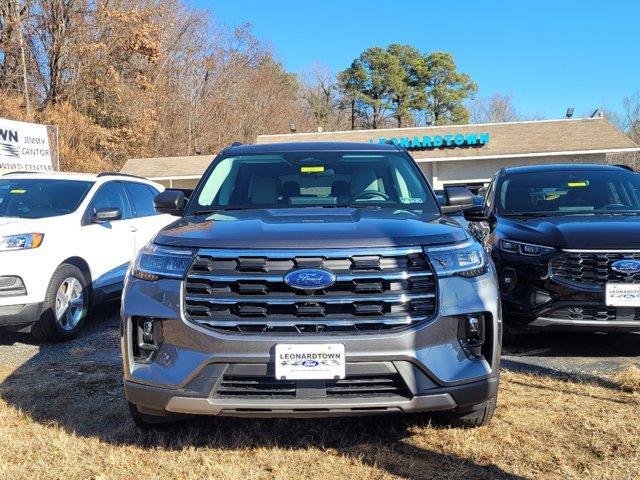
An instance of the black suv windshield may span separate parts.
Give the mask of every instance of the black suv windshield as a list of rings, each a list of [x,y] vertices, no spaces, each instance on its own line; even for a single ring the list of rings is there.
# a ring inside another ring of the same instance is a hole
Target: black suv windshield
[[[536,172],[507,176],[500,185],[496,200],[498,212],[505,215],[616,214],[640,214],[640,175],[621,168],[608,170],[584,170]]]
[[[344,206],[406,208],[426,210],[438,214],[438,208],[428,186],[412,161],[400,154],[328,152],[291,152],[286,153],[238,156],[218,160],[200,185],[190,206],[190,214],[227,209],[324,207],[339,207]]]
[[[86,181],[47,179],[20,179],[0,179],[0,217],[41,218],[51,217],[69,214],[76,210],[84,197],[94,182]]]

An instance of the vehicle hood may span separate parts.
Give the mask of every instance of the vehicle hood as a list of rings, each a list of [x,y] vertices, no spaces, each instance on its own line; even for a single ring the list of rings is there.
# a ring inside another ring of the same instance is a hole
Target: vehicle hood
[[[573,215],[569,216],[554,216],[524,219],[508,219],[504,217],[499,220],[499,230],[504,236],[517,240],[564,249],[625,249],[640,248],[640,216],[608,215]]]
[[[385,247],[407,245],[436,245],[462,241],[467,238],[465,231],[455,222],[436,214],[413,210],[341,208],[323,208],[311,207],[262,210],[258,209],[221,212],[205,216],[185,217],[166,227],[158,233],[154,242],[163,245],[208,248],[332,248],[355,247]]]
[[[0,217],[0,236],[29,233],[46,233],[54,228],[60,229],[62,224],[68,222],[69,215],[38,219],[30,219],[14,217]]]

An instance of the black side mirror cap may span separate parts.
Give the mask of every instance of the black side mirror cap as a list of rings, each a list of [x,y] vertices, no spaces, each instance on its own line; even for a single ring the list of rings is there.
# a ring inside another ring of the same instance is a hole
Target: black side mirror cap
[[[181,216],[184,211],[186,204],[186,200],[183,192],[178,190],[165,190],[157,195],[154,199],[154,207],[157,212],[167,214],[178,216]]]
[[[471,191],[464,187],[445,187],[444,192],[444,205],[440,207],[444,213],[450,213],[471,208],[475,205],[475,196]]]
[[[122,217],[122,212],[120,208],[114,208],[109,207],[97,209],[93,215],[92,220],[93,223],[107,223],[113,221],[120,220]]]
[[[485,213],[483,206],[474,206],[474,207],[467,209],[463,211],[463,215],[465,219],[470,222],[479,222],[488,221],[488,218]]]

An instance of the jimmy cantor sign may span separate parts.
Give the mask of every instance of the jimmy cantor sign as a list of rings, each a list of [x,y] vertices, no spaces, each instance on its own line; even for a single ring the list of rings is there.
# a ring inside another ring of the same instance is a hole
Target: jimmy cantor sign
[[[47,129],[46,125],[27,123],[0,119],[0,171],[53,171]]]

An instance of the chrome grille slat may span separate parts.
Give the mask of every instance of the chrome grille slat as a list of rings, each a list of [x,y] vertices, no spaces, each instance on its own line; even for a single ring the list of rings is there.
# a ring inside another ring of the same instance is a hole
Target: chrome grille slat
[[[226,274],[219,274],[196,271],[189,272],[189,279],[197,280],[201,279],[222,282],[249,281],[260,281],[277,283],[282,281],[282,275],[270,275],[266,274],[262,275],[253,273],[232,275]],[[433,277],[433,272],[399,272],[379,273],[371,272],[373,273],[351,274],[340,274],[336,275],[336,282],[342,282],[358,280],[373,280],[377,279],[388,280],[398,280],[409,279],[417,277]]]
[[[426,257],[420,247],[337,250],[200,250],[187,276],[184,288],[185,315],[188,319],[205,327],[228,333],[284,333],[303,334],[323,332],[377,332],[397,329],[434,318],[437,308],[437,280]],[[321,290],[309,291],[295,289],[284,283],[284,275],[298,268],[322,268],[330,271],[337,277],[334,284]]]
[[[245,295],[234,298],[228,298],[220,297],[212,298],[207,296],[197,295],[187,295],[185,298],[187,302],[203,302],[228,305],[240,303],[251,304],[264,304],[283,305],[313,303],[340,304],[348,304],[362,302],[372,302],[401,303],[412,300],[434,298],[436,294],[428,293],[413,294],[385,295],[382,299],[380,295],[373,295],[331,296],[327,295],[321,296],[316,296],[310,295],[303,298],[287,297],[281,297],[272,295],[267,298],[264,296],[253,296]]]

